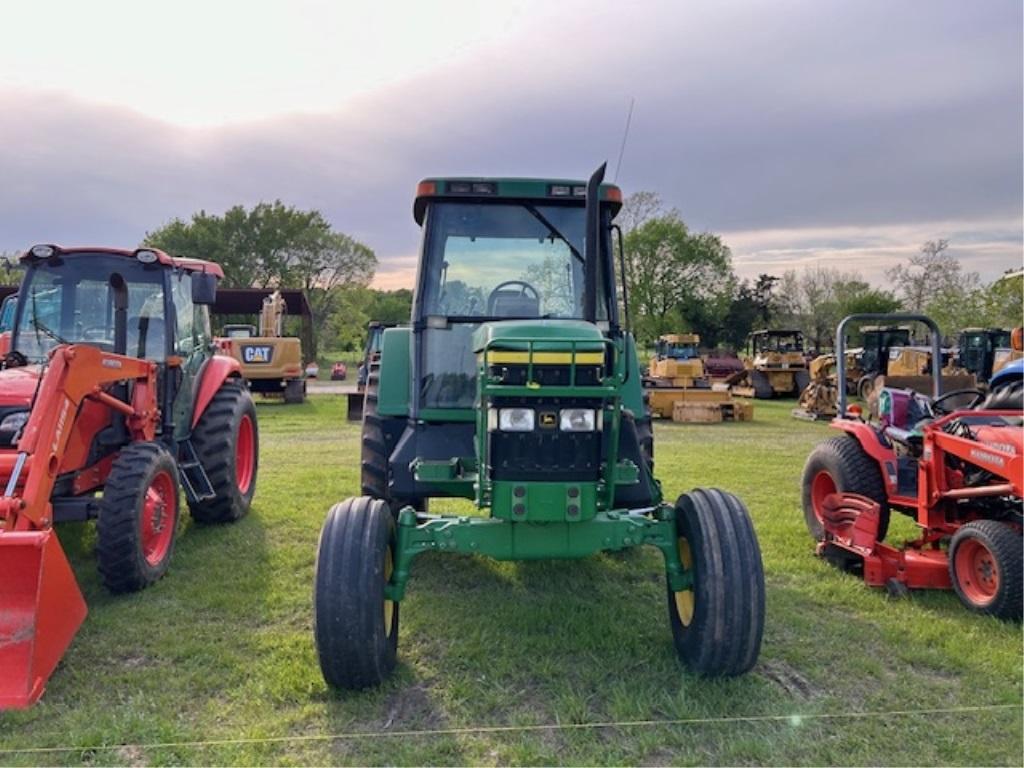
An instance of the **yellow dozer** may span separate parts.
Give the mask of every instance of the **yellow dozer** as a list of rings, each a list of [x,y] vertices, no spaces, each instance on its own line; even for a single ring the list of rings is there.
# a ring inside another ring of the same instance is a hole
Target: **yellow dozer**
[[[794,417],[809,421],[830,419],[836,416],[838,411],[837,403],[838,397],[836,362],[836,354],[825,354],[812,360],[809,367],[810,382],[801,393],[798,407],[791,412]],[[846,370],[847,386],[851,387],[861,376],[860,350],[854,349],[846,352]]]
[[[752,416],[752,405],[734,400],[727,384],[713,384],[707,375],[699,351],[700,337],[696,334],[671,334],[661,336],[656,343],[655,354],[651,359],[647,375],[644,379],[645,392],[652,415],[680,422],[712,422],[750,420]]]
[[[798,397],[811,381],[803,348],[803,334],[797,330],[760,330],[752,333],[748,340],[749,354],[743,358],[746,376],[743,382],[733,389],[738,394],[764,399],[775,397]]]
[[[251,390],[268,396],[283,396],[285,403],[302,403],[306,394],[306,384],[303,374],[301,343],[299,338],[283,336],[284,318],[286,314],[286,304],[279,291],[275,291],[263,298],[258,336],[254,325],[230,324],[224,326],[222,336],[217,339],[222,351],[238,360],[241,366],[242,374],[249,384]]]

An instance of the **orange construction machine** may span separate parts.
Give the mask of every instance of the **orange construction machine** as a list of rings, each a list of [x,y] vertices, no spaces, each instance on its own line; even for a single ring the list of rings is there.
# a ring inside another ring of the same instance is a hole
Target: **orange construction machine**
[[[113,593],[140,590],[161,578],[169,566],[179,520],[179,488],[183,489],[192,517],[200,523],[230,522],[247,513],[254,492],[258,458],[256,410],[234,359],[215,354],[208,314],[222,270],[215,263],[175,258],[155,249],[64,248],[39,244],[21,258],[26,269],[0,366],[0,627],[0,710],[29,706],[36,701],[86,615],[86,604],[53,528],[54,522],[97,520],[95,552],[102,581]]]

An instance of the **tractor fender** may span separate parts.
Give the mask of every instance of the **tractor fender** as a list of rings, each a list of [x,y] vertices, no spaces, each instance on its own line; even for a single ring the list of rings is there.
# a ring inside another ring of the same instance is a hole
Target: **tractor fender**
[[[880,463],[894,460],[895,452],[885,436],[869,424],[858,420],[836,418],[831,423],[830,427],[846,432],[856,439],[868,455]]]
[[[202,365],[196,379],[196,383],[191,422],[191,427],[195,427],[203,413],[225,380],[232,378],[241,378],[241,365],[235,358],[222,355],[213,355]]]

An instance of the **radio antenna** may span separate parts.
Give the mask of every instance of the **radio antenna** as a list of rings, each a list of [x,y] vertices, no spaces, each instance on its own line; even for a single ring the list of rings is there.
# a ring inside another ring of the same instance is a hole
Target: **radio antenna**
[[[629,133],[633,111],[635,103],[635,98],[631,96],[631,99],[627,115],[624,132],[621,144],[615,172],[613,177],[613,181],[617,181],[618,176],[622,161]]]

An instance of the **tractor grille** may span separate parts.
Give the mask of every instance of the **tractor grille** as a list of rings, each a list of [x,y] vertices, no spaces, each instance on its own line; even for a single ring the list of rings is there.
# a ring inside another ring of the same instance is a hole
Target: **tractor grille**
[[[528,432],[504,432],[496,430],[489,433],[489,461],[492,480],[538,481],[545,482],[574,482],[595,481],[599,479],[602,458],[603,432],[564,432],[559,429],[557,414],[561,408],[589,408],[597,410],[599,419],[602,401],[591,399],[518,398],[494,398],[493,407],[530,407],[536,411],[535,430]],[[541,414],[555,414],[554,426],[542,426]]]
[[[533,369],[533,381],[542,386],[571,386],[571,366],[564,365],[534,364]],[[525,385],[527,381],[528,366],[524,364],[500,364],[488,366],[488,374],[503,385]],[[599,365],[578,365],[576,369],[576,386],[595,386],[600,385],[603,367]]]

